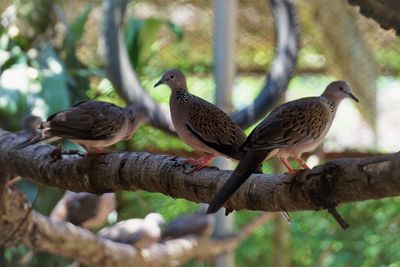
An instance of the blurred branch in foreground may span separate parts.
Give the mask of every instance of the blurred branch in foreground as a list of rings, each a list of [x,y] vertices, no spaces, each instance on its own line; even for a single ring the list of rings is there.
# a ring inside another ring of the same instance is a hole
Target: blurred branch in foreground
[[[17,145],[26,139],[0,129],[0,164],[4,172],[25,177],[29,177],[37,182],[74,191],[84,191],[96,193],[100,193],[123,190],[135,191],[140,189],[151,192],[159,192],[177,198],[183,198],[191,201],[208,203],[230,175],[232,171],[222,171],[215,168],[206,168],[190,175],[184,173],[185,166],[181,158],[164,155],[152,155],[147,153],[123,152],[89,156],[58,154],[54,146],[42,144],[30,146],[20,150],[13,149]],[[390,154],[382,156],[353,159],[341,159],[330,161],[311,170],[301,171],[294,174],[275,174],[271,175],[253,174],[224,206],[237,210],[243,209],[269,211],[283,211],[315,210],[324,209],[331,210],[337,205],[349,202],[360,201],[400,195],[400,179],[398,179],[400,160],[400,154]]]
[[[382,28],[387,30],[391,29],[395,30],[397,35],[400,36],[400,14],[398,11],[400,7],[400,2],[396,0],[377,1],[373,0],[348,0],[348,3],[352,5],[359,6],[360,8],[360,13],[369,18],[371,18],[378,22]]]
[[[100,238],[84,229],[67,222],[52,220],[34,211],[29,213],[29,206],[21,192],[15,189],[7,188],[4,200],[4,209],[0,216],[0,234],[1,246],[9,247],[24,244],[37,251],[45,251],[73,258],[85,264],[96,266],[170,266],[176,266],[196,257],[201,258],[210,257],[234,249],[255,230],[275,216],[267,213],[262,214],[246,225],[238,235],[216,239],[186,237],[169,241],[164,244],[157,244],[148,249],[139,251],[129,245],[121,244]]]

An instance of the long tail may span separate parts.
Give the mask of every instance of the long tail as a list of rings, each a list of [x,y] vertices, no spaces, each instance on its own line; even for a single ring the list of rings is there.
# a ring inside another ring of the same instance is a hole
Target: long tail
[[[248,150],[242,159],[239,163],[237,167],[228,180],[219,191],[214,198],[210,204],[208,208],[207,213],[214,213],[219,210],[222,206],[233,194],[247,179],[247,178],[259,168],[261,162],[263,161],[270,151],[268,150],[256,151]]]
[[[14,148],[19,149],[21,149],[27,147],[27,146],[35,144],[39,142],[44,141],[43,137],[42,139],[40,132],[39,134],[35,134],[29,137],[23,142],[19,144]]]
[[[50,135],[42,136],[42,134],[40,133],[38,133],[34,135],[28,138],[28,139],[14,147],[17,149],[22,149],[30,145],[32,145],[40,142],[44,142],[48,143],[53,142],[62,138],[59,137]]]

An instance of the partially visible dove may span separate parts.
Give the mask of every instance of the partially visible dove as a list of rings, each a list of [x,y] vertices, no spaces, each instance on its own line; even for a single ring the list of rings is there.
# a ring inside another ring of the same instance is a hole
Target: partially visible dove
[[[52,219],[66,221],[78,226],[89,229],[95,229],[101,227],[106,221],[110,213],[115,210],[115,193],[106,193],[102,195],[98,195],[86,192],[82,192],[78,193],[70,191],[66,191],[54,208],[49,217]]]
[[[154,244],[159,242],[161,235],[161,231],[160,226],[164,223],[164,219],[162,215],[158,213],[150,213],[143,219],[131,219],[119,222],[114,225],[107,227],[103,229],[98,233],[99,237],[111,240],[120,243],[129,244],[133,246],[138,249],[145,249],[150,247]]]
[[[326,135],[332,124],[338,107],[342,100],[349,97],[358,103],[358,99],[352,94],[351,86],[345,81],[335,81],[329,84],[320,97],[307,97],[288,102],[274,109],[252,132],[243,144],[243,148],[246,152],[244,156],[231,176],[215,196],[210,205],[207,212],[212,213],[216,212],[245,181],[254,171],[263,160],[267,160],[273,157],[279,158],[284,164],[290,172],[294,171],[288,161],[288,157],[293,157],[298,164],[304,169],[309,169],[306,163],[301,159],[301,155],[305,152],[313,149],[318,146]]]
[[[193,171],[204,167],[210,160],[216,156],[222,156],[237,160],[241,160],[245,152],[240,148],[246,139],[246,135],[240,127],[223,111],[217,107],[201,98],[191,94],[188,90],[185,76],[179,69],[169,69],[164,73],[162,77],[153,87],[156,87],[162,84],[166,84],[170,87],[171,91],[170,101],[169,101],[172,120],[178,135],[183,141],[195,149],[205,153],[205,156],[197,160],[191,159],[186,160],[185,163],[190,163],[197,167]]]
[[[104,225],[110,213],[115,210],[115,193],[107,193],[100,195],[84,192],[77,193],[67,190],[53,209],[49,217],[53,220],[66,221],[78,226],[88,229],[96,229]],[[19,261],[20,265],[23,266],[27,265],[32,259],[34,255],[34,251],[30,251],[23,255]],[[31,121],[34,121],[33,117]],[[73,266],[79,266],[78,264]]]
[[[39,128],[42,122],[42,120],[40,117],[31,114],[24,117],[21,124],[22,128],[23,129],[14,133],[21,137],[25,137],[26,139],[30,140],[35,136],[39,134]]]
[[[167,240],[180,238],[184,236],[191,235],[202,237],[211,235],[214,229],[215,225],[215,216],[206,214],[206,210],[201,209],[198,212],[190,214],[186,214],[177,218],[166,224],[163,230],[162,235],[162,240]]]
[[[41,134],[36,136],[26,142],[19,145],[19,148],[42,141],[54,141],[60,139],[68,139],[83,146],[88,152],[92,151],[101,152],[102,148],[110,146],[120,141],[129,139],[142,122],[147,119],[147,113],[145,108],[141,105],[131,105],[126,108],[121,108],[111,103],[100,101],[90,100],[81,102],[72,107],[54,114],[49,117],[46,122],[43,122],[40,127],[42,130]]]
[[[25,117],[22,122],[22,127],[24,131],[30,134],[35,134],[38,132],[38,128],[42,122],[42,120],[40,117],[33,115],[29,115]]]

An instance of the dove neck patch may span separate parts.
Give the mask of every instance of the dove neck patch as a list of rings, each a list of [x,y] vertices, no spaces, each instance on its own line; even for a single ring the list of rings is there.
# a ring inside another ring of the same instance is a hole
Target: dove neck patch
[[[178,89],[176,93],[176,98],[178,102],[182,102],[185,103],[189,101],[190,100],[190,96],[188,92],[187,91],[187,90],[182,89]]]
[[[334,102],[331,98],[325,96],[321,96],[321,99],[328,104],[329,108],[331,112],[335,112],[336,108],[336,106]]]
[[[133,123],[134,123],[135,119],[135,115],[133,111],[131,110],[127,110],[127,116],[130,122]]]

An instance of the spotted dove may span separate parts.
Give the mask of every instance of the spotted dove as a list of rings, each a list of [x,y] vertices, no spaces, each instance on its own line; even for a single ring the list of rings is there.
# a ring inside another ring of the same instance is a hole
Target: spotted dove
[[[201,98],[191,94],[188,90],[185,76],[180,70],[174,69],[169,69],[164,73],[162,77],[153,87],[156,87],[162,84],[168,85],[171,89],[170,104],[170,109],[173,123],[178,135],[186,143],[195,149],[205,153],[205,156],[196,160],[190,159],[185,161],[185,163],[190,163],[197,167],[193,170],[202,169],[214,156],[222,156],[234,159],[239,160],[244,156],[244,151],[240,148],[246,139],[246,136],[242,129],[223,111],[217,107]]]
[[[206,209],[202,209],[197,212],[190,214],[186,214],[175,219],[167,224],[164,228],[162,234],[162,240],[167,240],[180,238],[184,236],[191,235],[202,237],[211,235],[214,229],[215,225],[215,216],[206,214]]]
[[[33,115],[29,115],[25,117],[22,122],[22,127],[24,131],[30,134],[35,134],[36,132],[37,134],[38,128],[42,122],[42,120],[40,117]]]
[[[290,172],[294,171],[288,161],[288,157],[293,157],[298,164],[304,169],[310,169],[307,165],[301,158],[302,153],[309,151],[318,146],[326,135],[334,119],[338,107],[342,100],[349,97],[358,103],[358,100],[352,93],[350,85],[344,81],[335,81],[329,84],[320,97],[307,97],[288,102],[274,109],[252,132],[246,140],[242,148],[246,151],[245,155],[236,168],[228,180],[219,191],[211,202],[207,212],[212,213],[216,212],[245,181],[263,160],[267,160],[273,157],[279,158],[284,164]]]
[[[75,225],[89,229],[95,229],[101,227],[106,221],[109,214],[115,210],[115,193],[107,193],[100,195],[84,192],[77,193],[70,191],[66,191],[63,196],[54,208],[50,215],[51,219],[66,221],[70,222]]]
[[[25,117],[22,121],[21,126],[22,126],[22,130],[15,132],[15,134],[28,140],[30,140],[35,136],[39,134],[39,128],[42,122],[42,120],[40,117],[33,115],[30,114]]]
[[[131,105],[126,108],[121,108],[111,103],[100,101],[90,100],[81,102],[72,107],[54,114],[49,117],[46,122],[43,122],[40,127],[42,130],[41,134],[36,136],[30,140],[20,145],[19,148],[35,143],[46,140],[51,142],[60,139],[68,139],[83,146],[88,152],[92,150],[99,151],[103,148],[114,144],[119,141],[129,139],[138,127],[147,117],[145,108],[140,105]]]

